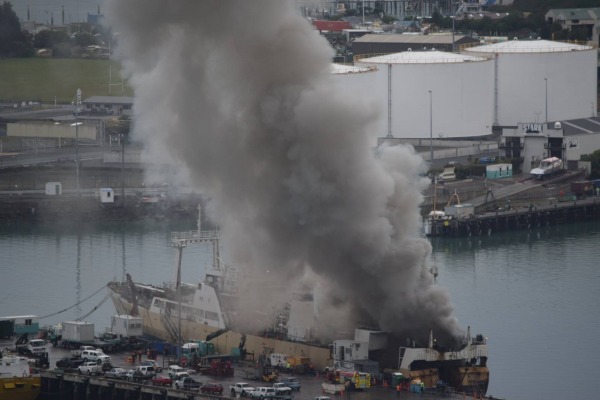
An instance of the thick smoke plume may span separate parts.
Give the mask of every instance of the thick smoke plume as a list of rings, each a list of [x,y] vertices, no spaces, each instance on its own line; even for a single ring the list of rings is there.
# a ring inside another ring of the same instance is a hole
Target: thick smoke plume
[[[438,338],[456,337],[462,332],[453,315],[448,293],[434,284],[429,269],[430,244],[418,235],[420,223],[418,208],[424,183],[419,176],[424,164],[412,148],[399,146],[373,150],[374,143],[367,142],[366,130],[382,110],[340,93],[331,85],[330,66],[332,50],[287,0],[241,1],[223,0],[203,1],[114,0],[109,2],[109,19],[118,34],[120,55],[135,93],[135,133],[146,142],[153,160],[180,162],[180,174],[210,198],[208,209],[211,219],[221,227],[229,253],[237,265],[291,284],[310,274],[316,277],[324,303],[320,305],[320,323],[348,332],[356,323],[375,325],[403,336],[426,338],[432,328]],[[265,285],[242,302],[246,307],[267,310],[279,293]]]

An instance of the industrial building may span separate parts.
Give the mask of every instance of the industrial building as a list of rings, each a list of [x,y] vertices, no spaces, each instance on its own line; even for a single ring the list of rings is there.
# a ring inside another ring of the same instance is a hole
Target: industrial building
[[[578,162],[582,155],[591,153],[600,148],[600,117],[591,117],[572,120],[559,121],[548,123],[520,123],[515,127],[508,127],[503,129],[502,135],[499,146],[501,156],[521,160],[523,173],[528,173],[539,165],[541,160],[551,157],[557,157],[564,161],[564,167],[571,170],[580,168]]]
[[[479,44],[479,40],[465,35],[452,35],[448,34],[434,35],[424,35],[396,34],[392,35],[382,34],[368,34],[355,39],[352,43],[352,51],[355,57],[380,55],[407,51],[434,50],[445,51],[449,52],[456,51],[467,46],[471,46]]]
[[[115,96],[92,96],[82,102],[85,107],[82,112],[89,114],[112,115],[124,115],[131,116],[134,99],[133,97]]]

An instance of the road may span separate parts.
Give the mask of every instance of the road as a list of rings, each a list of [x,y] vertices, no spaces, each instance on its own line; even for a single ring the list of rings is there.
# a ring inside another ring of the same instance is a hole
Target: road
[[[30,153],[0,153],[0,169],[12,167],[23,167],[44,164],[51,164],[69,162],[74,162],[76,158],[74,147],[67,147],[69,148],[56,149],[49,151]],[[94,146],[95,147],[79,146],[79,154],[80,162],[92,160],[102,160],[107,150]]]

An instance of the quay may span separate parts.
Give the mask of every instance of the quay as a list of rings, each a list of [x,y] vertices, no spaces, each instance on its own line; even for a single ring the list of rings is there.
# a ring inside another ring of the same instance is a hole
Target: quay
[[[239,376],[217,381],[225,388],[222,396],[205,394],[192,391],[179,390],[171,388],[104,378],[100,376],[86,376],[75,373],[65,373],[59,370],[49,370],[41,372],[41,395],[39,400],[171,400],[184,399],[188,400],[211,399],[231,399],[228,390],[229,383],[246,381]],[[350,400],[392,400],[403,399],[407,400],[428,399],[456,399],[467,400],[484,399],[493,400],[499,398],[491,397],[472,397],[457,393],[440,394],[435,392],[417,393],[403,391],[398,393],[394,389],[377,385],[365,391],[352,391],[339,395],[328,395],[331,399]],[[321,387],[322,379],[303,376],[299,376],[303,390],[293,393],[292,400],[312,400],[316,397],[325,395]],[[271,386],[267,383],[260,383],[249,381],[252,386]]]
[[[500,211],[482,213],[461,218],[441,219],[433,220],[431,236],[464,237],[491,235],[497,232],[536,229],[568,223],[590,221],[600,219],[600,197],[592,197],[583,199],[564,201],[559,201],[555,198],[549,200],[552,204],[541,206],[531,206]]]
[[[57,370],[41,372],[41,400],[159,400],[180,399],[211,398],[216,396],[202,395],[197,393],[165,387],[148,385],[120,380],[108,379],[98,376],[88,376],[75,373],[67,373]]]

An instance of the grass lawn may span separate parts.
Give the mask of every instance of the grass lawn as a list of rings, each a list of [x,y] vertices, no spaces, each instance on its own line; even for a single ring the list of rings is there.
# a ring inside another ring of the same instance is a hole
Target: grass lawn
[[[35,101],[47,103],[56,101],[60,103],[72,103],[78,88],[82,90],[84,99],[98,95],[133,96],[132,91],[125,82],[123,93],[119,71],[121,66],[116,62],[107,60],[72,59],[29,58],[14,58],[10,59],[0,59],[0,102]],[[112,68],[112,80],[111,93],[109,93],[109,72]],[[111,69],[109,63],[113,63]]]

